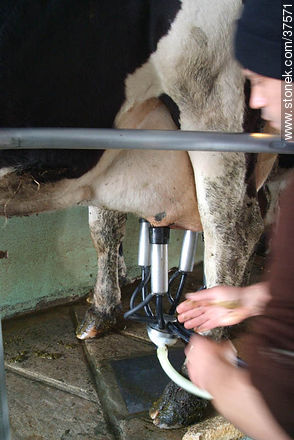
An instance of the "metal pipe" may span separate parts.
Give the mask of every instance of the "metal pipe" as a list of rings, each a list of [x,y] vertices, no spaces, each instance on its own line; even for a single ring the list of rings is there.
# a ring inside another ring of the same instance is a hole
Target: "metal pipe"
[[[169,285],[168,282],[168,245],[170,233],[169,227],[149,227],[149,239],[151,247],[151,292],[154,294],[158,294],[163,295],[167,293]]]
[[[294,153],[294,143],[281,140],[280,136],[275,136],[257,133],[252,134],[185,131],[141,130],[95,129],[40,128],[39,128],[1,128],[0,133],[0,149],[124,149],[148,149],[196,151],[256,152],[279,153]]]
[[[151,292],[156,295],[158,294],[163,295],[167,293],[168,289],[168,244],[152,244],[151,247]]]
[[[10,440],[10,431],[9,416],[7,396],[5,376],[4,357],[3,344],[2,329],[1,318],[0,320],[0,436],[1,440]]]
[[[196,251],[198,239],[198,232],[194,232],[190,230],[186,230],[184,236],[182,246],[180,259],[179,266],[179,270],[182,272],[193,272]]]
[[[138,265],[143,267],[147,267],[151,265],[150,245],[149,238],[149,228],[150,226],[149,222],[143,219],[139,219],[140,225],[139,239],[138,252]]]

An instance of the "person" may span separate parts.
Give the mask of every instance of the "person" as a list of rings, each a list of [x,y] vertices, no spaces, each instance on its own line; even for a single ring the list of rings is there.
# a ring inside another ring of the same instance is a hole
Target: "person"
[[[294,240],[293,216],[294,212],[294,179],[289,183],[281,199],[277,229],[273,242],[268,280],[250,287],[217,286],[204,291],[188,294],[188,299],[179,305],[177,309],[179,322],[184,323],[185,327],[203,333],[216,327],[236,324],[247,318],[252,318],[251,327],[244,336],[242,343],[242,349],[246,355],[247,368],[237,368],[236,363],[236,353],[231,343],[218,343],[200,335],[194,334],[185,350],[189,376],[196,385],[208,391],[213,397],[212,402],[218,411],[222,414],[243,432],[255,440],[289,440],[294,434],[294,414],[293,410],[294,396]],[[277,0],[246,0],[242,14],[237,26],[235,41],[235,50],[236,58],[244,68],[244,74],[251,80],[251,91],[250,104],[251,108],[261,108],[262,117],[274,127],[281,130],[281,104],[282,78],[281,51],[282,3]]]

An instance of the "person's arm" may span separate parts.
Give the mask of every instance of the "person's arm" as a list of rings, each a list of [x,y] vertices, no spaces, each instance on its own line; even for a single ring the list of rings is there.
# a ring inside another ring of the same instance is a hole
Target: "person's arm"
[[[212,403],[221,414],[229,420],[245,434],[251,437],[255,440],[291,440],[276,421],[272,415],[258,390],[251,384],[249,372],[233,365],[232,360],[235,354],[231,346],[227,343],[223,344],[219,344],[197,335],[194,335],[191,340],[185,351],[187,358],[187,366],[190,378],[199,387],[208,391],[213,397]]]
[[[198,332],[202,332],[207,331],[219,326],[225,326],[237,324],[247,318],[262,314],[266,304],[270,300],[270,295],[268,289],[268,283],[265,282],[246,287],[219,286],[186,295],[188,299],[180,304],[177,308],[179,322],[183,323],[187,329],[193,328]]]

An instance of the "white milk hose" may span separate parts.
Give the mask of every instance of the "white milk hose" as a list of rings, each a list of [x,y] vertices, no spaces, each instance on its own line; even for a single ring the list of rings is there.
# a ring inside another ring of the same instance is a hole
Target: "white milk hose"
[[[206,391],[201,389],[196,386],[189,380],[184,377],[179,373],[175,370],[169,361],[168,356],[168,349],[166,345],[162,345],[157,347],[157,355],[162,368],[172,381],[176,383],[179,386],[187,391],[204,399],[211,400],[213,397]]]

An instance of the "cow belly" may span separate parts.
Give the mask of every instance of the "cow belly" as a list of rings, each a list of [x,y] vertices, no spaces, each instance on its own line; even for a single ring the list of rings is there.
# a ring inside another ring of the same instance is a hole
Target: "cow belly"
[[[201,224],[197,208],[196,195],[193,173],[187,152],[173,151],[154,151],[124,150],[122,151],[107,151],[103,158],[110,165],[105,167],[105,171],[92,180],[92,190],[94,194],[93,204],[122,212],[130,212],[145,218],[154,226],[163,226],[172,225],[176,227],[194,230],[201,230]]]

